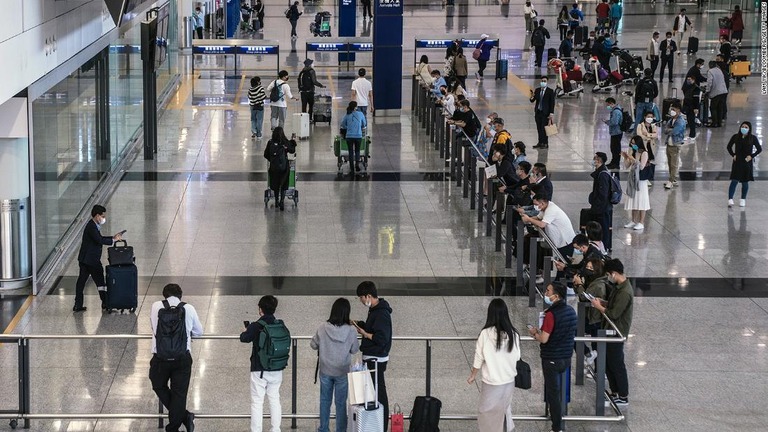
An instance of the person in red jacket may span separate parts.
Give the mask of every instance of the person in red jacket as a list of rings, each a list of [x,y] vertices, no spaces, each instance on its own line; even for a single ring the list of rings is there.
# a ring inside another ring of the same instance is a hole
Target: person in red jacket
[[[735,5],[735,7],[731,17],[731,41],[739,46],[741,45],[742,38],[743,36],[744,24],[742,16],[742,12],[739,5]]]

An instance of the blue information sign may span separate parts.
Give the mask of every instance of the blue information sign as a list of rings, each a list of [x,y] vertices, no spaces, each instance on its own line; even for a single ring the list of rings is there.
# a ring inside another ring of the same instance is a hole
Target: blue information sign
[[[416,48],[446,48],[454,41],[451,39],[416,39],[415,44]],[[479,43],[480,39],[462,39],[462,48],[474,48]],[[499,43],[498,39],[487,38],[486,43],[493,47],[498,47]]]
[[[255,55],[262,54],[278,54],[279,50],[278,46],[260,46],[255,45],[251,46],[237,46],[237,54],[257,54]]]
[[[213,45],[208,45],[202,46],[192,46],[192,54],[235,54],[235,46]]]
[[[373,43],[367,42],[369,43],[365,43],[355,42],[349,44],[349,51],[358,52],[369,52],[373,51]]]
[[[338,52],[347,50],[347,44],[343,42],[319,43],[312,42],[307,44],[307,51],[314,52],[320,51],[321,52]]]

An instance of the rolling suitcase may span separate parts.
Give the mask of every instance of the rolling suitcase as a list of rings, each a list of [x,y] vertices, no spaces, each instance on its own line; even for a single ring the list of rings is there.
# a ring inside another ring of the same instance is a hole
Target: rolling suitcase
[[[751,62],[747,61],[736,61],[730,64],[730,73],[732,77],[743,77],[751,75]]]
[[[508,59],[499,59],[496,63],[496,69],[495,78],[496,80],[501,79],[507,79],[508,71]]]
[[[699,46],[699,39],[696,37],[691,36],[688,40],[688,46],[687,53],[692,54],[696,54],[698,50]]]
[[[374,394],[375,400],[361,405],[348,405],[348,432],[384,432],[384,409],[383,405],[379,404],[378,397],[378,374],[377,376],[378,364],[372,372],[374,376]],[[367,390],[363,393],[367,395]]]
[[[304,139],[310,137],[310,117],[309,113],[293,113],[293,130],[296,134],[299,139]]]
[[[121,311],[128,310],[133,314],[138,306],[138,278],[137,267],[133,264],[128,265],[107,265],[106,270],[107,288],[105,305],[108,313],[118,309]]]
[[[662,119],[665,121],[669,120],[670,116],[669,115],[669,110],[672,104],[675,103],[680,104],[680,99],[677,98],[677,88],[672,88],[673,93],[673,97],[664,98],[662,104]]]
[[[330,126],[332,118],[332,109],[331,105],[332,101],[332,97],[328,95],[316,95],[314,99],[313,111],[312,116],[312,121],[316,124],[319,122],[327,122]]]
[[[586,225],[591,221],[595,220],[594,214],[592,212],[590,208],[585,208],[580,210],[579,225],[579,231],[586,234]]]

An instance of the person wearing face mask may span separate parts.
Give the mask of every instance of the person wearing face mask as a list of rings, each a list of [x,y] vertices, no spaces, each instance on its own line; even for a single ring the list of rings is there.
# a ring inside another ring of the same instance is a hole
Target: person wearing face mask
[[[524,12],[525,24],[526,32],[530,33],[533,29],[533,20],[535,11],[534,7],[530,1],[526,1],[524,7]]]
[[[705,60],[699,57],[695,62],[694,66],[691,67],[686,74],[686,77],[693,77],[697,84],[701,85],[700,84],[707,81],[705,76],[701,72],[705,63]]]
[[[681,108],[679,103],[673,103],[669,112],[670,118],[664,128],[664,134],[666,146],[666,151],[667,163],[669,167],[669,180],[664,185],[665,189],[670,189],[678,185],[678,177],[680,148],[684,143],[685,137],[686,121],[681,115]]]
[[[648,154],[648,162],[650,169],[650,175],[648,181],[649,188],[654,178],[655,168],[655,155],[657,154],[658,140],[658,129],[656,125],[655,116],[653,112],[646,112],[645,114],[643,123],[636,128],[636,132],[642,139]]]
[[[435,69],[431,71],[432,80],[431,89],[433,95],[436,99],[440,99],[442,95],[440,91],[440,87],[447,87],[447,83],[439,70]]]
[[[745,207],[747,195],[749,188],[749,182],[754,181],[753,172],[753,161],[756,156],[761,153],[762,148],[760,143],[756,136],[752,134],[752,124],[747,121],[741,123],[739,133],[733,135],[730,140],[727,146],[727,150],[733,159],[730,176],[728,207],[734,206],[733,198],[735,194],[738,183],[741,183],[741,192],[740,207]]]
[[[683,101],[683,111],[686,115],[688,125],[690,129],[688,140],[691,141],[695,140],[696,136],[696,122],[699,111],[701,96],[701,89],[697,83],[695,77],[691,76],[687,76],[684,82],[683,89],[684,98]]]
[[[512,185],[518,182],[519,178],[517,177],[513,163],[513,155],[509,153],[506,146],[502,144],[494,144],[491,149],[491,160],[488,162],[492,162],[496,164],[497,172],[497,177],[502,180],[504,185]]]
[[[597,257],[585,258],[585,263],[583,269],[572,278],[574,289],[579,298],[589,301],[585,294],[589,294],[598,298],[605,298],[607,290],[607,278],[604,273],[603,266],[603,257]],[[587,312],[585,327],[585,335],[589,335],[595,337],[602,324],[602,316],[600,312],[593,308],[589,308]],[[585,364],[592,365],[597,357],[597,343],[584,344]]]
[[[598,259],[602,259],[603,255],[596,246],[592,245],[586,235],[580,233],[575,235],[570,245],[566,246],[560,251],[563,256],[568,262],[555,261],[554,263],[559,273],[557,279],[560,280],[563,276],[569,278],[573,275],[583,271],[588,260],[593,258]]]
[[[548,149],[548,138],[545,131],[545,126],[554,122],[555,98],[554,90],[548,87],[548,78],[545,74],[540,77],[539,88],[530,91],[530,102],[535,104],[534,109],[535,119],[537,127],[538,137],[538,143],[533,148],[544,150]]]
[[[508,154],[513,155],[513,148],[510,133],[504,129],[504,121],[501,117],[497,117],[491,121],[491,126],[495,132],[493,136],[492,146],[500,145],[504,146]]]
[[[714,128],[721,127],[725,116],[726,102],[728,91],[725,80],[724,74],[715,61],[710,61],[707,76],[708,94],[710,101],[710,112],[711,122],[706,126]]]
[[[376,285],[371,281],[364,281],[357,286],[356,293],[359,300],[369,310],[366,321],[351,322],[356,328],[362,339],[360,346],[363,361],[367,364],[369,370],[377,369],[378,381],[378,401],[384,408],[384,432],[386,432],[389,424],[389,405],[385,377],[392,341],[392,308],[386,300],[378,297]]]
[[[603,122],[609,126],[611,160],[606,167],[610,170],[615,170],[619,168],[621,149],[621,142],[624,133],[621,129],[621,125],[623,117],[623,111],[614,98],[610,97],[605,100],[607,110],[609,113],[609,118]]]
[[[550,34],[544,25],[545,21],[543,19],[539,21],[539,25],[534,29],[531,35],[531,44],[534,48],[535,54],[535,66],[539,68],[542,67],[542,61],[544,49],[546,45],[546,40],[550,38]]]
[[[648,161],[649,156],[647,152],[642,138],[636,135],[631,139],[630,144],[631,152],[621,152],[624,157],[625,167],[630,170],[627,183],[626,191],[625,210],[631,211],[631,221],[624,225],[625,228],[632,229],[639,231],[644,229],[644,221],[646,213],[650,208],[650,203],[647,182],[650,176],[650,167]]]
[[[655,107],[655,101],[659,93],[657,84],[653,77],[653,72],[650,68],[646,68],[643,73],[643,78],[639,80],[635,88],[634,96],[635,108],[635,123],[632,128],[635,129],[643,120],[644,113],[648,111],[653,111]]]
[[[533,327],[529,327],[529,333],[540,345],[540,354],[545,387],[545,400],[548,406],[553,431],[562,431],[562,415],[561,394],[560,375],[567,371],[571,364],[571,359],[575,344],[575,338],[577,323],[577,316],[575,310],[566,303],[567,288],[556,281],[547,286],[544,296],[544,301],[547,306],[540,329]]]
[[[593,180],[592,185],[592,192],[589,194],[588,201],[590,205],[589,213],[590,219],[598,222],[603,228],[602,241],[606,249],[612,249],[612,225],[613,205],[610,200],[611,192],[611,174],[606,166],[607,156],[604,152],[596,152],[593,158],[594,171],[590,174]]]
[[[527,157],[525,151],[526,146],[522,141],[518,141],[513,144],[513,151],[515,158],[513,162],[514,163],[516,170],[521,162],[527,162]]]
[[[441,86],[440,89],[441,97],[438,102],[442,106],[444,110],[443,114],[447,117],[452,116],[455,110],[455,96],[447,90],[447,86]]]
[[[597,310],[603,313],[614,323],[621,334],[625,337],[629,336],[633,315],[633,303],[634,299],[633,290],[629,279],[625,276],[623,263],[618,259],[612,259],[605,262],[604,267],[608,282],[614,287],[608,291],[607,302],[598,297],[591,300],[592,306]],[[610,397],[616,405],[628,405],[629,386],[627,372],[624,357],[624,343],[606,343],[606,374],[611,392]],[[608,330],[613,329],[605,318],[602,323],[602,328]]]
[[[649,42],[647,49],[646,58],[650,63],[650,68],[652,72],[654,76],[659,64],[660,52],[660,41],[659,43],[660,36],[660,32],[653,32],[652,38]]]
[[[72,312],[80,312],[88,310],[84,305],[84,287],[90,277],[95,283],[102,303],[102,309],[106,309],[106,284],[103,267],[101,262],[102,250],[103,245],[111,245],[116,241],[122,241],[121,232],[111,237],[102,236],[100,231],[102,226],[106,223],[106,208],[100,205],[95,205],[92,209],[90,219],[84,229],[81,246],[78,254],[79,274],[76,284],[75,302]]]
[[[470,101],[466,99],[461,99],[458,104],[458,106],[453,115],[448,121],[449,124],[454,124],[462,129],[466,135],[473,139],[477,136],[481,126],[479,120],[474,112],[470,107]],[[458,136],[464,136],[459,132]]]
[[[559,206],[552,202],[541,194],[537,194],[533,199],[534,209],[540,212],[536,219],[522,214],[522,221],[527,224],[531,224],[543,229],[554,245],[559,249],[568,246],[575,235],[572,223],[567,215]]]
[[[674,53],[679,50],[677,44],[672,38],[672,32],[666,32],[666,39],[659,44],[659,49],[661,65],[660,70],[660,83],[664,81],[664,72],[665,68],[668,68],[669,74],[669,83],[673,82]]]

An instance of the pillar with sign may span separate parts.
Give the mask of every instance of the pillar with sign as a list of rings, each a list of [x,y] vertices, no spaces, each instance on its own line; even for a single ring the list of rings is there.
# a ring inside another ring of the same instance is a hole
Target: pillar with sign
[[[339,37],[356,37],[356,18],[357,0],[340,0],[339,9]],[[341,52],[338,54],[339,60],[339,64],[346,62],[354,63],[356,54],[348,52]]]
[[[402,0],[374,0],[374,14],[373,45],[375,49],[373,53],[373,73],[372,77],[373,89],[373,105],[376,115],[384,116],[393,115],[399,115],[402,102],[402,83],[400,79],[386,79],[386,77],[402,77],[403,41],[403,7]]]

